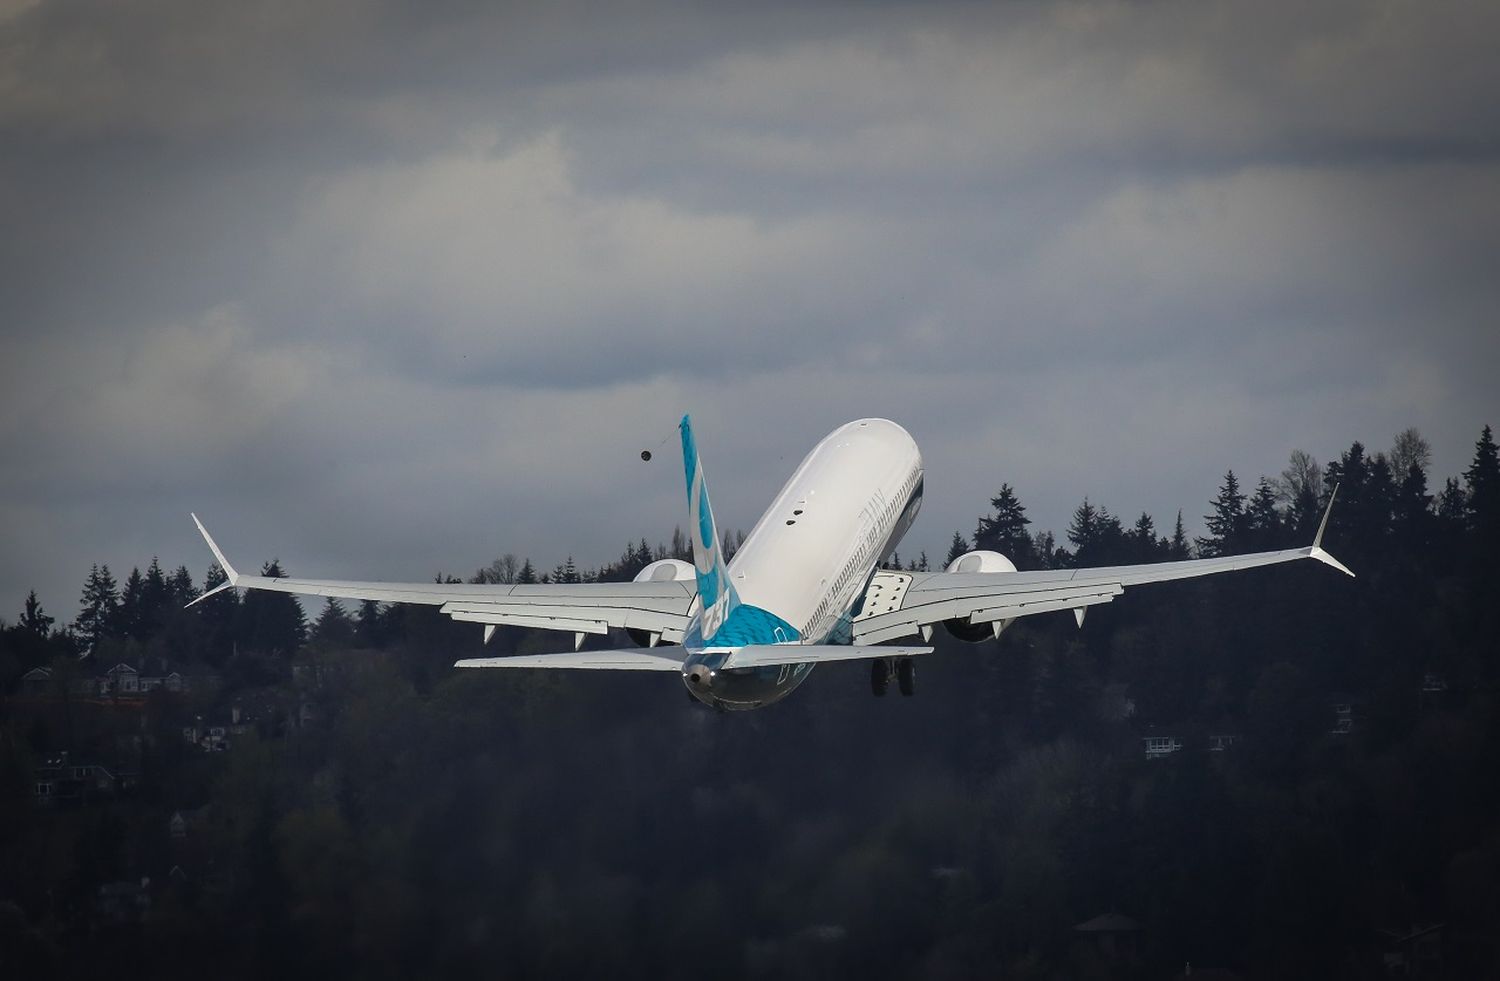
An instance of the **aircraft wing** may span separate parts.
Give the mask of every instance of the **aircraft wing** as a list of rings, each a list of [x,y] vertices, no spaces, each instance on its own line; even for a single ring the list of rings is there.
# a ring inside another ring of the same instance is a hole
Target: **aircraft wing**
[[[1309,558],[1316,559],[1349,571],[1320,548],[1309,547],[1207,559],[1073,570],[978,573],[915,573],[879,572],[872,580],[861,615],[852,622],[854,644],[871,644],[930,631],[931,625],[947,620],[960,620],[973,625],[996,624],[1024,615],[1072,609],[1081,621],[1087,607],[1111,601],[1129,586],[1202,576]]]
[[[1073,570],[973,573],[912,573],[885,571],[877,573],[867,590],[860,614],[852,623],[853,643],[872,644],[916,634],[929,637],[934,624],[948,620],[958,620],[974,626],[992,625],[997,638],[1006,621],[1031,614],[1072,609],[1081,627],[1087,607],[1111,601],[1128,587],[1149,583],[1202,576],[1312,558],[1353,576],[1352,572],[1320,546],[1333,501],[1331,497],[1313,544],[1307,547],[1202,559]]]
[[[229,580],[199,600],[221,589],[242,588],[349,599],[422,604],[440,607],[440,611],[455,620],[484,625],[486,641],[498,625],[572,631],[577,647],[586,634],[604,635],[610,627],[635,629],[651,635],[654,641],[679,642],[685,632],[697,596],[696,583],[676,580],[611,583],[551,584],[469,584],[368,582],[253,576],[236,572],[195,514],[193,519]]]

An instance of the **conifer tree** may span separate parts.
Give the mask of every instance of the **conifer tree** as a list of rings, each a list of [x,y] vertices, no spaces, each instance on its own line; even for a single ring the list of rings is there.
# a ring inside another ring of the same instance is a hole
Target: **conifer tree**
[[[194,607],[207,636],[206,658],[211,664],[221,665],[232,655],[236,641],[236,630],[240,601],[234,589],[224,589],[198,604]],[[203,592],[209,593],[228,582],[228,576],[216,562],[210,565],[204,579]]]
[[[372,600],[362,600],[358,609],[354,626],[353,643],[359,648],[376,649],[385,647],[388,640],[388,621],[382,614],[379,602]]]
[[[162,627],[169,602],[169,593],[166,577],[156,556],[154,555],[145,575],[142,589],[139,633],[141,640],[146,640],[156,635]]]
[[[1048,530],[1037,533],[1033,538],[1033,546],[1032,551],[1039,569],[1054,569],[1059,567],[1059,558],[1054,535],[1052,531]]]
[[[1395,474],[1392,470],[1389,458],[1383,453],[1378,453],[1371,459],[1367,511],[1371,529],[1382,538],[1390,530],[1390,520],[1394,508],[1398,484]]]
[[[167,589],[169,610],[180,610],[197,597],[198,593],[194,585],[191,573],[185,565],[180,565],[167,580]]]
[[[74,628],[87,649],[91,651],[111,632],[117,620],[118,595],[116,584],[107,566],[95,564],[91,568],[80,601],[80,611],[74,622]]]
[[[524,559],[521,567],[517,574],[516,581],[517,584],[535,584],[538,580],[537,574],[529,557]]]
[[[1032,543],[1026,528],[1031,522],[1025,515],[1025,508],[1019,501],[1009,483],[1004,483],[996,496],[991,499],[990,503],[994,513],[992,517],[980,517],[974,537],[975,548],[995,551],[1007,556],[1020,570],[1033,566]]]
[[[1364,445],[1356,440],[1339,459],[1328,464],[1324,481],[1330,491],[1337,486],[1340,505],[1334,509],[1331,522],[1346,550],[1352,554],[1352,562],[1362,562],[1364,550],[1377,551],[1389,532],[1390,519],[1394,490],[1387,461],[1382,453],[1373,458],[1366,456]]]
[[[289,594],[262,590],[251,590],[242,602],[240,638],[246,649],[283,657],[293,656],[306,639],[306,619],[301,607],[295,597]],[[261,575],[270,578],[281,578],[286,576],[278,561],[274,559],[263,566]]]
[[[1281,545],[1283,522],[1277,506],[1277,495],[1270,481],[1261,476],[1255,492],[1251,497],[1244,516],[1246,532],[1246,547],[1251,550],[1269,550]]]
[[[347,647],[353,642],[355,629],[354,623],[337,599],[329,597],[312,628],[311,639],[316,643],[324,647],[337,649]]]
[[[1080,550],[1087,544],[1097,540],[1098,532],[1098,511],[1086,497],[1075,510],[1066,537]]]
[[[1461,525],[1465,522],[1468,511],[1468,505],[1464,489],[1457,479],[1451,477],[1445,479],[1444,487],[1437,501],[1437,515],[1443,521]]]
[[[1412,462],[1408,467],[1398,486],[1392,517],[1396,546],[1410,554],[1425,554],[1432,544],[1435,516],[1432,511],[1433,497],[1428,493],[1426,472],[1422,466]]]
[[[1173,534],[1168,547],[1168,557],[1173,560],[1184,560],[1191,557],[1191,551],[1184,527],[1181,508],[1176,515]]]
[[[1143,511],[1136,521],[1129,535],[1133,561],[1150,562],[1158,556],[1158,544],[1153,519]]]
[[[1082,503],[1075,511],[1066,536],[1076,547],[1071,559],[1075,566],[1082,567],[1104,564],[1119,557],[1125,543],[1125,535],[1120,520],[1105,508],[1093,506],[1086,497]]]
[[[1493,542],[1496,532],[1500,527],[1500,458],[1490,425],[1485,425],[1476,446],[1473,461],[1464,474],[1466,489],[1466,507],[1471,530],[1477,533],[1483,542]]]
[[[118,609],[117,633],[121,636],[136,640],[144,640],[144,601],[145,583],[138,567],[133,567],[131,573],[124,584]]]
[[[1090,559],[1091,564],[1099,564],[1124,560],[1125,555],[1126,535],[1120,518],[1101,505],[1099,512],[1101,541],[1098,553]]]
[[[54,619],[45,613],[34,590],[28,593],[18,626],[39,638],[45,639],[49,636]]]
[[[1204,517],[1210,533],[1208,537],[1198,539],[1197,543],[1200,550],[1206,556],[1230,555],[1240,550],[1245,537],[1245,497],[1240,491],[1238,481],[1232,470],[1226,472],[1225,479],[1213,504],[1213,513]]]
[[[555,567],[551,575],[550,581],[556,583],[577,583],[581,581],[573,555],[568,555],[565,562]]]
[[[961,532],[955,531],[948,554],[944,561],[945,570],[952,562],[965,553],[971,550],[968,542]]]

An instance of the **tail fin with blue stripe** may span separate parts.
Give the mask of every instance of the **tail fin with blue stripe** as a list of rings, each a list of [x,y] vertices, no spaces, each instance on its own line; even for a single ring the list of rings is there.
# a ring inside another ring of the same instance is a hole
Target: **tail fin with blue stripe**
[[[684,415],[680,425],[694,563],[701,607],[701,629],[704,642],[710,642],[740,601],[729,579],[721,551],[721,540],[714,518],[688,415]]]

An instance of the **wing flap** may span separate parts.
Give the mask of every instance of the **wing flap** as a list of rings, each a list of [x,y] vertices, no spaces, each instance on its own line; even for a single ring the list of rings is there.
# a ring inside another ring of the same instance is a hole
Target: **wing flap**
[[[611,626],[656,633],[669,642],[679,642],[685,629],[686,616],[632,607],[602,607],[584,608],[566,605],[519,605],[513,602],[449,601],[440,611],[458,621],[597,634],[605,634]]]
[[[977,587],[969,586],[967,593],[946,587],[932,590],[936,597],[915,588],[907,591],[907,605],[899,610],[858,620],[853,623],[854,639],[861,643],[876,643],[918,633],[923,626],[947,620],[963,620],[970,623],[987,623],[1040,613],[1079,608],[1109,602],[1124,591],[1119,582],[1105,582],[1039,586],[1026,583],[1022,589],[1009,589],[1003,580],[1021,573],[999,573]]]

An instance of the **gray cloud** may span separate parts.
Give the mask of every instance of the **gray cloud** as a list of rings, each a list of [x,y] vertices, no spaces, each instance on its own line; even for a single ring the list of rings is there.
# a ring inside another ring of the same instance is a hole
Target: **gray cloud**
[[[1500,107],[1500,68],[1487,50],[1500,16],[1490,4],[1185,4],[825,5],[715,12],[679,5],[285,4],[58,4],[0,6],[0,333],[8,354],[1,366],[0,600],[18,607],[27,587],[68,616],[89,563],[207,562],[184,516],[197,507],[245,565],[279,554],[297,573],[409,577],[471,570],[503,550],[597,565],[640,534],[663,538],[682,517],[675,448],[639,462],[692,409],[725,523],[746,526],[814,439],[851,416],[882,414],[907,424],[928,456],[930,500],[908,548],[941,551],[1005,479],[1016,485],[1039,526],[1061,530],[1082,495],[1167,524],[1179,506],[1194,526],[1225,467],[1274,474],[1294,446],[1326,459],[1357,437],[1379,447],[1410,424],[1433,439],[1439,476],[1463,468],[1480,424],[1497,421]]]

